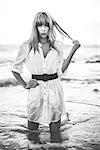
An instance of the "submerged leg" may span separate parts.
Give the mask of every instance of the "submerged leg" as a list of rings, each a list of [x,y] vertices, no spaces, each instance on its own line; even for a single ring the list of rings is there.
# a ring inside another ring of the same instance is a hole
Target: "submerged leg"
[[[60,120],[57,122],[52,122],[49,124],[50,130],[50,138],[52,143],[61,143],[62,141],[62,139],[60,131],[60,127],[61,121]]]
[[[29,129],[28,134],[28,139],[32,141],[34,141],[35,145],[37,143],[41,144],[41,143],[39,139],[39,130],[38,132],[39,123],[35,123],[35,122],[28,121],[28,131]]]

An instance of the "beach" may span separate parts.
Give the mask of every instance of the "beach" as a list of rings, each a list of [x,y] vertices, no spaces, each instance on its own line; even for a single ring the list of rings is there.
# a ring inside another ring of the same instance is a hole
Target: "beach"
[[[64,118],[62,118],[61,131],[63,141],[61,145],[52,145],[50,142],[50,136],[48,127],[40,126],[40,132],[41,130],[40,136],[41,140],[48,142],[40,148],[42,149],[49,150],[57,149],[58,150],[58,148],[68,150],[100,150],[100,48],[94,46],[92,47],[82,47],[75,55],[68,69],[65,73],[61,78],[63,88],[64,92],[64,98],[66,106],[66,114],[69,113],[69,121],[67,120],[67,116]],[[27,150],[28,141],[27,134],[27,97],[28,91],[23,88],[14,78],[11,72],[10,67],[11,63],[15,58],[17,53],[18,47],[13,47],[11,48],[7,46],[4,50],[0,49],[1,50],[0,61],[0,150],[20,150],[22,149]],[[28,73],[26,68],[24,68],[23,76],[27,81],[30,77],[30,74]],[[39,144],[32,148],[35,149],[40,149]],[[65,51],[65,57],[68,55]]]

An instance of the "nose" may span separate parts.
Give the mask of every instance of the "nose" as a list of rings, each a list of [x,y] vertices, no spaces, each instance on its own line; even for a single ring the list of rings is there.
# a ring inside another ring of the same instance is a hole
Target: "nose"
[[[45,30],[45,25],[42,25],[42,30]]]

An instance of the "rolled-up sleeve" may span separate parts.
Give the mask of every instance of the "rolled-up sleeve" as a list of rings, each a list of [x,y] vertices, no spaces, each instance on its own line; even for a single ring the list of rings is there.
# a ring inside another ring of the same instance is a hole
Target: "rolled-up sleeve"
[[[17,56],[15,60],[11,65],[11,71],[17,72],[17,73],[21,74],[23,71],[23,64],[26,58],[25,51],[25,44],[22,44],[19,49],[18,55]]]

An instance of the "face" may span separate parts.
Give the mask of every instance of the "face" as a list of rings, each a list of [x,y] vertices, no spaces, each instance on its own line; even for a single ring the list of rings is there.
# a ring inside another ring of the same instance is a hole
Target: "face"
[[[40,37],[42,38],[46,38],[48,36],[49,28],[47,25],[42,25],[44,24],[40,25],[37,27],[39,34]]]

